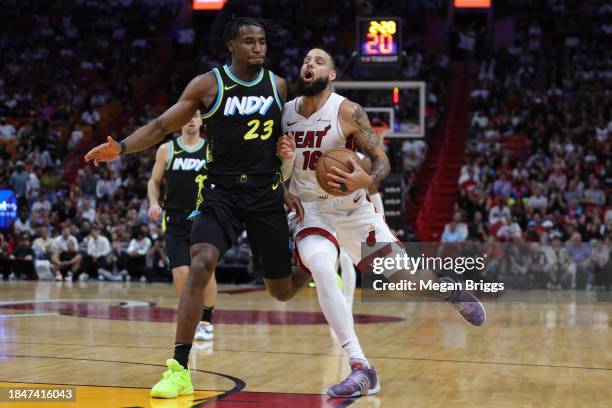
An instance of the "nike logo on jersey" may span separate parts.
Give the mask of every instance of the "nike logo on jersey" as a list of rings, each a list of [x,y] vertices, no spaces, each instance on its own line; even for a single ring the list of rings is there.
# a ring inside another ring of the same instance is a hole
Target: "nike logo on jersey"
[[[292,126],[299,122],[300,121],[295,121],[293,122],[289,122],[288,121],[287,126]]]
[[[228,86],[224,86],[224,90],[226,91],[231,89],[237,86],[239,84],[233,84],[235,85]]]
[[[273,104],[274,100],[273,96],[264,97],[262,96],[247,96],[240,97],[234,96],[227,99],[224,110],[224,116],[231,116],[235,114],[237,109],[239,115],[243,116],[252,114],[256,112],[263,116]]]
[[[174,154],[175,156],[180,154],[181,153],[185,151],[183,150],[178,150],[174,151]]]
[[[173,161],[172,170],[193,171],[199,172],[206,164],[207,161],[193,158],[188,158],[184,159],[182,158],[178,158]]]
[[[360,200],[362,196],[361,195],[356,198],[352,200],[354,201],[352,202],[356,203]]]

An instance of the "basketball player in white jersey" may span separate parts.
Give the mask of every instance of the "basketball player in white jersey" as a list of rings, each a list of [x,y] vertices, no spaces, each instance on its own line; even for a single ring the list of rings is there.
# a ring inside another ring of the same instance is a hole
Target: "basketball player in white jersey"
[[[311,272],[315,281],[321,309],[348,355],[351,371],[346,379],[328,389],[328,394],[333,397],[347,397],[375,394],[381,389],[375,368],[371,367],[362,350],[354,330],[351,310],[336,283],[336,261],[342,246],[361,270],[367,270],[368,260],[361,256],[361,243],[390,243],[382,249],[390,249],[394,254],[403,251],[381,214],[376,212],[367,195],[367,190],[372,184],[380,182],[389,172],[389,161],[362,107],[331,91],[331,82],[337,78],[333,59],[326,51],[316,48],[309,51],[304,59],[298,84],[301,96],[287,103],[284,109],[283,124],[285,135],[277,142],[277,152],[283,160],[283,178],[291,178],[289,191],[298,196],[304,207],[304,220],[298,223],[295,233],[296,251],[301,264]],[[344,196],[330,195],[319,186],[315,174],[317,160],[329,149],[346,146],[357,147],[370,158],[372,165],[369,175],[352,159],[353,173],[347,173],[332,167],[333,173],[328,173],[328,186],[339,192],[346,188],[351,194]],[[473,325],[482,325],[486,319],[484,309],[478,300],[466,291],[457,290],[443,294],[436,291],[421,292],[417,294],[442,297],[453,303],[464,318]],[[419,271],[412,273],[401,270],[384,273],[390,281],[409,280],[440,281],[431,271]]]

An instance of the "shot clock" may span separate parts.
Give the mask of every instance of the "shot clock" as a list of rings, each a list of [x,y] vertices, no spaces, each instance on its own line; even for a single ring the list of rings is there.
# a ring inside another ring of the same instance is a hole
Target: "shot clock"
[[[398,64],[401,59],[401,19],[396,17],[370,17],[366,18],[358,18],[356,26],[357,28],[357,45],[360,64]]]

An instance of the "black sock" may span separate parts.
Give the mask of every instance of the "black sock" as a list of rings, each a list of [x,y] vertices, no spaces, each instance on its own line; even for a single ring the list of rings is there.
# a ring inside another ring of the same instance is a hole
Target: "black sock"
[[[193,344],[179,344],[174,344],[174,359],[185,368],[188,368],[188,363],[189,355],[192,345]]]
[[[213,314],[214,306],[206,306],[206,304],[203,308],[202,314],[201,321],[212,323],[212,318]]]

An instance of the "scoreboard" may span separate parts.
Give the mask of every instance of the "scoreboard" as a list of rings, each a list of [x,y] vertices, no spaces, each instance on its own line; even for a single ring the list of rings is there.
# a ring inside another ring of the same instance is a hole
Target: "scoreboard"
[[[358,18],[356,26],[357,32],[357,46],[359,58],[359,62],[363,64],[399,64],[401,60],[402,45],[401,44],[401,19],[396,17],[370,17],[366,18]]]

